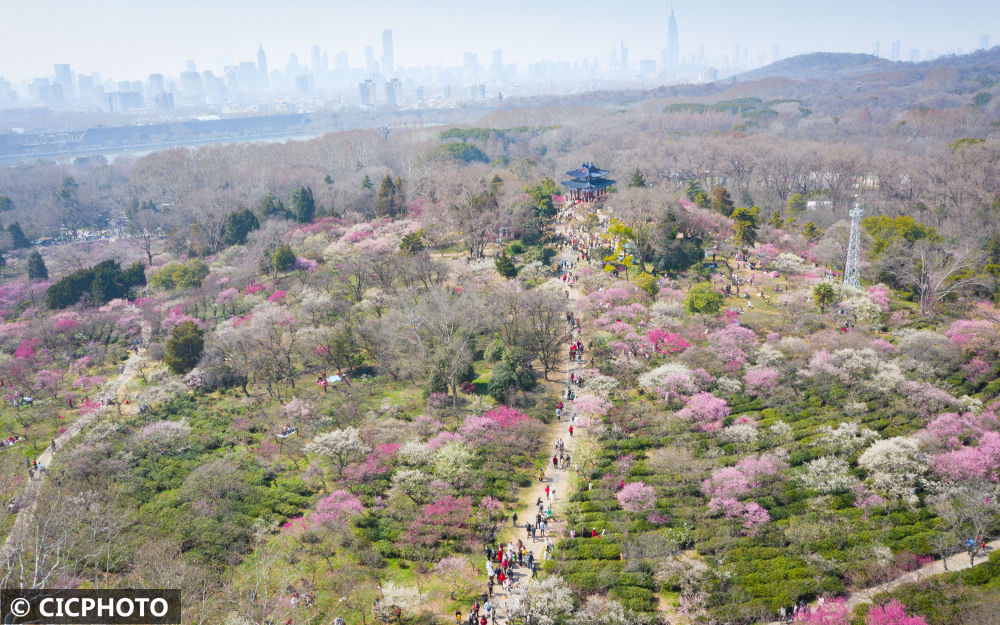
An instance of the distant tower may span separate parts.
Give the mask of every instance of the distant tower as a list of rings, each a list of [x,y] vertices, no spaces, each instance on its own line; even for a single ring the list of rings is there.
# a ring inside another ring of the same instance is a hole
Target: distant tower
[[[667,62],[669,68],[676,68],[679,64],[679,55],[678,32],[677,24],[673,9],[671,8],[670,16],[668,22],[668,31]]]
[[[266,55],[260,43],[259,46],[257,56],[257,69],[261,86],[266,89],[269,84],[269,78]]]
[[[855,287],[860,287],[860,231],[861,227],[860,222],[865,213],[858,202],[854,207],[849,214],[851,218],[851,228],[843,282],[847,285]]]
[[[980,36],[979,43],[979,48],[983,50],[989,49],[990,45],[990,34],[984,34]]]
[[[382,34],[383,45],[382,70],[387,77],[392,74],[395,70],[394,53],[392,37],[392,30],[384,30]]]
[[[620,43],[620,53],[621,71],[626,74],[629,70],[628,59],[628,48],[625,46],[623,40]]]

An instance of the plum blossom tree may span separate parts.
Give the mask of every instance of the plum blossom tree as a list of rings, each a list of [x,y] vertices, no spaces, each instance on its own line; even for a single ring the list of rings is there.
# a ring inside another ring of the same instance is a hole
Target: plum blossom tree
[[[568,585],[559,576],[553,575],[540,580],[533,578],[516,590],[511,597],[510,613],[513,617],[523,621],[527,625],[554,625],[562,615],[570,613],[573,607],[572,593]]]
[[[452,555],[443,558],[434,564],[433,571],[436,577],[444,582],[449,591],[449,599],[456,600],[456,594],[466,597],[476,586],[475,572],[466,559],[460,556]]]
[[[323,457],[334,463],[338,470],[338,477],[342,477],[345,467],[351,462],[361,457],[370,451],[369,447],[364,443],[357,428],[350,427],[323,433],[315,437],[305,448],[308,453],[313,453]]]
[[[722,420],[729,414],[730,410],[726,401],[706,392],[700,392],[691,397],[683,409],[677,412],[678,416],[694,420],[697,429],[708,432],[721,430]]]
[[[850,618],[850,613],[843,598],[839,598],[826,601],[821,605],[817,606],[809,612],[801,611],[797,613],[793,621],[794,623],[804,625],[848,625]]]
[[[638,376],[638,384],[644,391],[657,393],[668,399],[674,399],[695,392],[697,389],[691,369],[679,362],[670,362]]]
[[[573,407],[575,411],[586,419],[598,419],[606,414],[612,406],[611,402],[597,395],[587,393],[577,396],[573,403]]]
[[[626,484],[616,495],[618,501],[623,510],[632,514],[636,514],[649,511],[655,506],[656,496],[654,488],[640,481]]]
[[[877,441],[862,453],[858,460],[858,465],[869,473],[869,480],[873,488],[891,498],[912,498],[911,491],[923,477],[927,470],[925,458],[919,447],[919,443],[915,438],[895,437],[888,439]]]
[[[891,599],[888,603],[878,606],[872,606],[868,613],[865,623],[865,625],[929,625],[924,617],[917,615],[907,615],[905,607],[898,599]]]
[[[360,500],[355,496],[344,490],[338,490],[320,499],[317,503],[315,511],[309,515],[309,521],[312,526],[320,526],[329,527],[342,524],[354,517],[358,516],[364,512],[364,508]]]
[[[756,367],[750,369],[745,373],[744,378],[747,393],[752,396],[765,395],[769,393],[776,385],[779,374],[778,370],[771,367]]]
[[[798,477],[798,481],[804,488],[824,493],[842,492],[851,489],[854,484],[854,480],[849,473],[849,465],[845,460],[831,456],[824,456],[806,463]]]

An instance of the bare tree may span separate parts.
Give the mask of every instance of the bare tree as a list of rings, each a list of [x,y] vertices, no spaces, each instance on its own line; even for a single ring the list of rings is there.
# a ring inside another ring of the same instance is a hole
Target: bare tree
[[[948,296],[960,294],[974,287],[986,286],[985,279],[969,271],[977,266],[979,258],[978,252],[968,250],[951,254],[922,240],[912,247],[912,262],[908,263],[900,281],[914,289],[919,297],[921,315],[935,311],[937,303]]]

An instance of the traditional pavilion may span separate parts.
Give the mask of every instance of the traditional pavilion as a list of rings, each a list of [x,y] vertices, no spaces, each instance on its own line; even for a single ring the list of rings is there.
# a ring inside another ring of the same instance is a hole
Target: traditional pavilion
[[[597,168],[592,162],[582,164],[580,168],[566,172],[568,176],[572,177],[572,180],[564,181],[561,184],[569,189],[569,195],[572,200],[581,201],[592,201],[605,195],[608,188],[615,184],[615,180],[605,178],[611,172]]]

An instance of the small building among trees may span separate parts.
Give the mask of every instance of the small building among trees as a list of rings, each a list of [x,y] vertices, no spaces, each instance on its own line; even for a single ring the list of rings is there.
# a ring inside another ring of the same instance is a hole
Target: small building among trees
[[[560,183],[568,189],[570,198],[576,201],[592,201],[603,197],[609,188],[614,185],[616,181],[605,177],[611,172],[597,168],[592,162],[582,164],[580,168],[565,172],[573,179]]]

